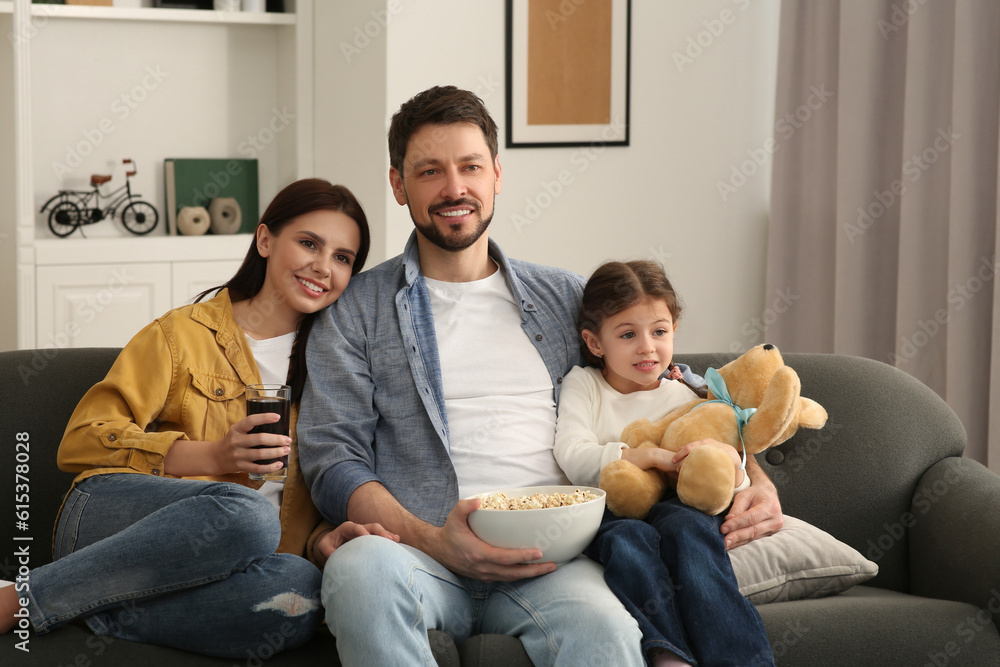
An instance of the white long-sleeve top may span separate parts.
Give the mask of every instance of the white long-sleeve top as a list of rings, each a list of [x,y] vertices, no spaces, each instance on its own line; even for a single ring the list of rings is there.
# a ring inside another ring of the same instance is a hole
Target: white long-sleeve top
[[[690,388],[678,381],[662,379],[657,389],[623,394],[611,387],[602,376],[600,369],[589,367],[574,367],[564,378],[559,402],[554,453],[558,463],[573,484],[597,486],[601,469],[610,462],[620,459],[624,443],[620,441],[621,431],[631,422],[644,418],[653,421],[699,397]]]

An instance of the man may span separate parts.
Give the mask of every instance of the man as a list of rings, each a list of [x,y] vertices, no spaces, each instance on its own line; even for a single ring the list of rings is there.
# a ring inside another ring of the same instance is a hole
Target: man
[[[310,372],[298,425],[301,464],[316,505],[329,521],[378,522],[400,536],[400,541],[357,539],[338,549],[326,564],[322,595],[344,665],[434,665],[426,631],[439,628],[459,642],[478,632],[517,635],[535,665],[644,665],[637,624],[605,586],[600,566],[582,556],[563,566],[537,562],[539,551],[498,549],[477,540],[466,519],[480,504],[469,495],[498,488],[566,482],[552,455],[559,383],[580,357],[575,322],[584,280],[568,271],[508,259],[486,233],[502,186],[496,126],[478,96],[452,87],[434,87],[407,101],[393,117],[389,133],[390,183],[397,203],[407,206],[416,229],[402,255],[356,277],[343,297],[316,321],[307,356]],[[775,490],[758,468],[750,471],[754,494],[734,506],[729,538],[739,542],[781,527]]]

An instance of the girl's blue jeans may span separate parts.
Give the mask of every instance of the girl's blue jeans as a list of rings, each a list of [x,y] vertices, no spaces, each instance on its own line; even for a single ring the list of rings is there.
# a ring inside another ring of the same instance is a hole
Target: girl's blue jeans
[[[643,651],[648,657],[653,649],[660,648],[672,651],[691,663],[700,665],[745,667],[774,664],[770,647],[762,621],[753,604],[741,595],[720,530],[724,514],[712,517],[685,505],[675,497],[655,505],[645,520],[618,518],[606,510],[599,532],[585,553],[604,566],[604,577],[610,587],[636,619],[643,634]]]
[[[94,634],[178,648],[221,657],[266,659],[277,652],[303,644],[323,621],[319,597],[321,572],[300,556],[275,553],[280,537],[280,524],[274,507],[257,491],[232,483],[165,478],[141,474],[118,473],[91,477],[77,484],[68,495],[55,532],[54,562],[31,571],[28,609],[34,629],[41,634],[69,621],[82,617]]]

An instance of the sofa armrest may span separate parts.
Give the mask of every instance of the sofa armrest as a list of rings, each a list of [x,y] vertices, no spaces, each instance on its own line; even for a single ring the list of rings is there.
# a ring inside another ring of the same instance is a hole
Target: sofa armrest
[[[1000,502],[1000,477],[979,463],[968,458],[950,457],[937,462],[922,476],[914,493],[910,516],[903,519],[911,524],[909,537],[910,593],[921,596],[967,602],[983,610],[977,615],[979,623],[987,622],[991,613],[994,625],[1000,628]]]

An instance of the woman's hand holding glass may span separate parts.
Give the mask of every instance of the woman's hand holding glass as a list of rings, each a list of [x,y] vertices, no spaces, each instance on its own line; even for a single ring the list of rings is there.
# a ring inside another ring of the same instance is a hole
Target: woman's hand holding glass
[[[256,426],[277,422],[281,417],[275,413],[262,413],[247,416],[231,426],[219,441],[192,441],[181,439],[174,441],[164,459],[164,473],[174,476],[215,476],[239,472],[256,473],[266,473],[278,470],[283,466],[280,462],[262,465],[253,462],[259,460],[269,460],[285,456],[290,452],[291,437],[266,433],[249,433]],[[263,445],[265,449],[254,449]]]
[[[248,416],[235,423],[219,442],[218,457],[226,472],[242,472],[262,474],[274,472],[282,468],[282,463],[278,460],[264,466],[254,461],[278,459],[289,454],[292,441],[290,437],[271,433],[249,433],[257,426],[279,422],[280,416],[276,413],[261,413]]]

